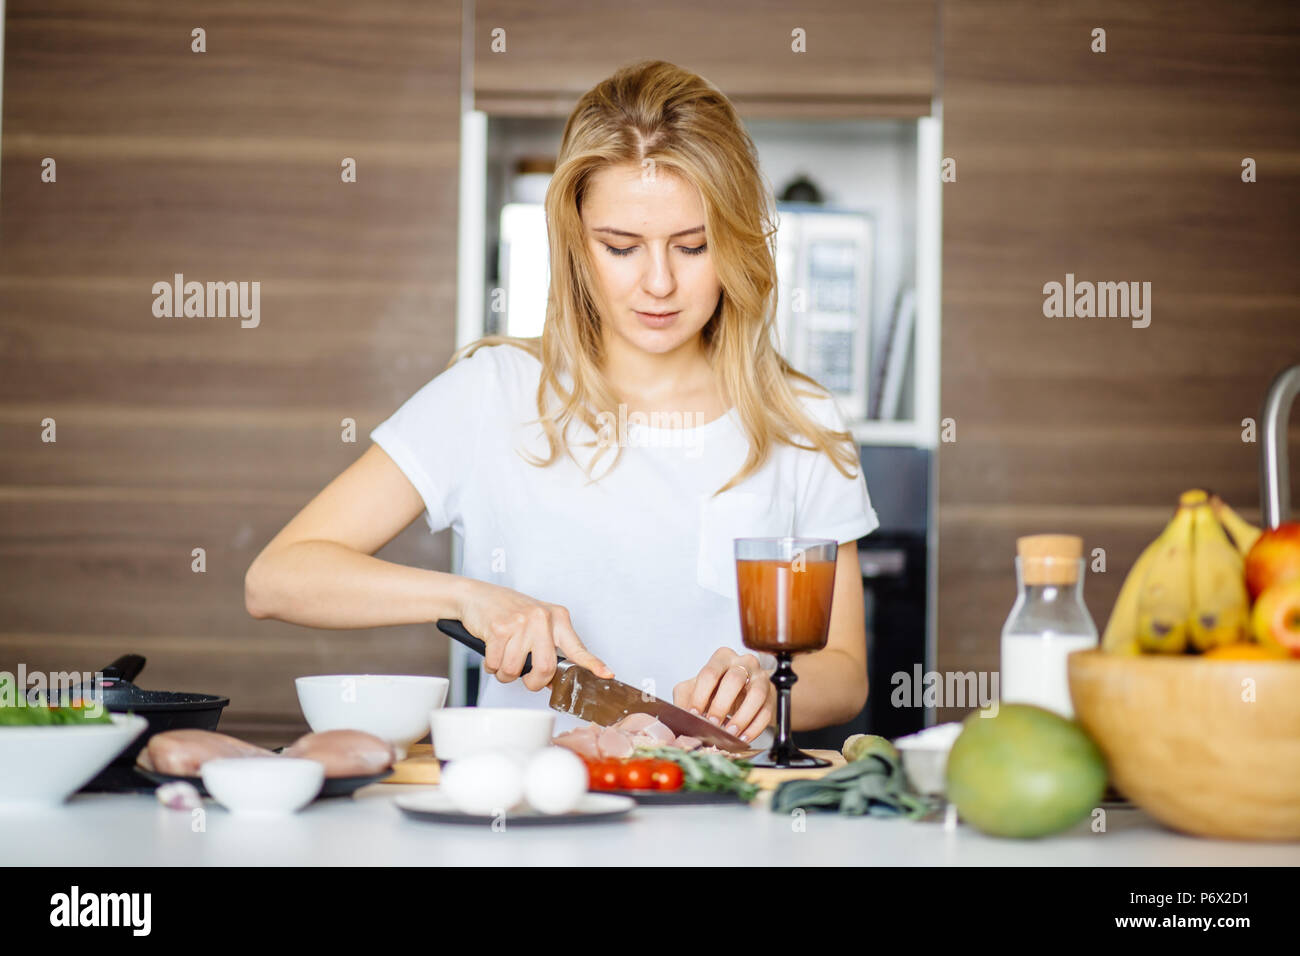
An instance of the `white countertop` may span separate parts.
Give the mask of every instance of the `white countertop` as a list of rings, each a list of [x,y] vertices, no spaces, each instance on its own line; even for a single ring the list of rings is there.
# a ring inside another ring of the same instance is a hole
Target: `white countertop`
[[[496,833],[486,827],[434,824],[409,818],[393,804],[393,795],[431,788],[380,784],[360,790],[354,797],[318,801],[296,815],[269,820],[233,816],[207,799],[206,832],[193,832],[190,813],[165,809],[149,794],[78,794],[61,807],[37,810],[0,807],[0,860],[6,865],[86,865],[90,847],[95,861],[120,865],[502,865],[586,866],[591,865],[1068,865],[1072,866],[1300,865],[1300,844],[1255,844],[1199,839],[1170,832],[1138,809],[1108,810],[1107,833],[1093,833],[1086,822],[1066,833],[1034,842],[985,838],[965,825],[946,831],[944,824],[873,818],[848,818],[816,812],[807,814],[805,832],[795,832],[791,818],[758,806],[639,807],[623,820],[598,824],[510,828]]]

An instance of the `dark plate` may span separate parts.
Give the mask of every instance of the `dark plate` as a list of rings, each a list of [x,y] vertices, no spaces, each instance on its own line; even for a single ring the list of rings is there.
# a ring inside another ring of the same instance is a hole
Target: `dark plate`
[[[382,781],[392,775],[392,769],[380,774],[338,778],[326,778],[316,799],[347,796],[364,786]],[[158,785],[169,782],[187,782],[194,786],[201,796],[210,796],[205,788],[201,777],[189,777],[164,774],[148,770],[136,765],[134,772]]]
[[[610,793],[588,793],[575,811],[564,814],[548,815],[526,808],[510,812],[505,819],[506,829],[521,826],[567,825],[608,822],[623,819],[636,807],[635,801]],[[400,810],[409,817],[427,822],[463,825],[491,826],[499,819],[495,816],[469,814],[456,809],[442,791],[435,790],[400,795],[394,801]]]
[[[719,792],[691,791],[682,789],[674,791],[665,791],[643,790],[639,791],[625,790],[599,791],[599,792],[631,797],[639,804],[649,806],[733,805],[743,803],[736,792]]]

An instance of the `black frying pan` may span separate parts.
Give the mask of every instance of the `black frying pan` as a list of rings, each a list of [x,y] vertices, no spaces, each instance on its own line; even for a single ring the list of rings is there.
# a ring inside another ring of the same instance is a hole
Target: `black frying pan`
[[[104,708],[111,713],[134,713],[147,718],[148,725],[140,736],[100,774],[82,789],[91,790],[119,789],[124,786],[138,786],[140,782],[132,769],[137,756],[154,734],[174,729],[198,729],[215,731],[223,708],[229,704],[229,698],[210,694],[139,689],[132,681],[145,666],[146,658],[136,654],[125,654],[101,670],[103,681],[94,690],[102,690]]]

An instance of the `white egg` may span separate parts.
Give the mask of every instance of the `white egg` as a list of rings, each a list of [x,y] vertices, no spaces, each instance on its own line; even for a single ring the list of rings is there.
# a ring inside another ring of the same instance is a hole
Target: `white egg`
[[[523,771],[517,760],[500,753],[485,752],[471,755],[449,762],[442,772],[440,787],[455,807],[465,813],[494,816],[508,811],[520,803],[523,796]]]
[[[529,805],[540,812],[547,814],[563,814],[575,809],[587,791],[588,775],[585,763],[575,754],[566,748],[552,746],[541,750],[532,757],[526,769],[524,780],[524,794]]]

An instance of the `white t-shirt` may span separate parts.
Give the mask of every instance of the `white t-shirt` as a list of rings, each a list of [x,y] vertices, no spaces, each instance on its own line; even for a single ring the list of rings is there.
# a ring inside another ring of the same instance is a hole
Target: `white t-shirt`
[[[431,533],[451,527],[462,543],[462,574],[568,608],[578,637],[624,681],[671,701],[673,685],[696,675],[719,646],[742,652],[732,538],[794,535],[854,542],[879,526],[860,467],[854,479],[846,479],[825,455],[779,443],[761,470],[717,497],[709,497],[739,470],[749,449],[735,411],[691,429],[628,425],[626,445],[604,452],[593,484],[565,454],[543,469],[524,460],[515,449],[545,459],[547,446],[536,409],[541,363],[517,346],[485,346],[435,377],[370,433],[420,493]],[[480,706],[547,708],[549,694],[531,692],[519,681],[505,685],[485,674],[478,694]],[[832,399],[800,398],[817,421],[839,430],[846,427]],[[569,425],[574,455],[585,465],[597,450],[577,443],[595,438],[591,430],[575,422]],[[557,714],[557,733],[580,722]]]

